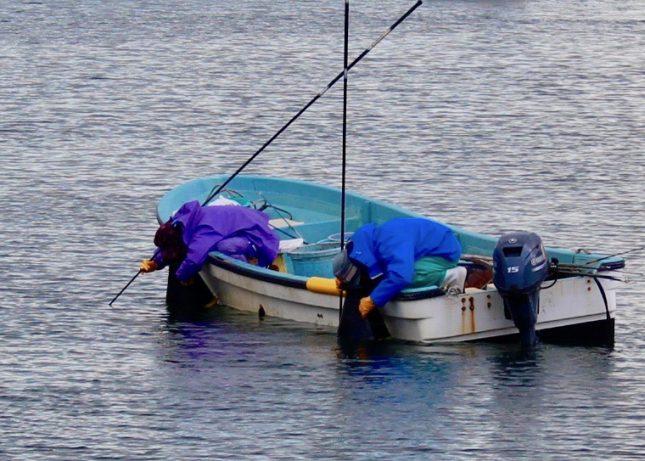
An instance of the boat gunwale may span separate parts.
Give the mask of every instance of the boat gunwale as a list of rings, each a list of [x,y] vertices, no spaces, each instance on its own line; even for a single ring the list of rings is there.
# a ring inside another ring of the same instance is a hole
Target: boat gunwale
[[[562,261],[562,266],[571,266],[593,272],[618,270],[625,267],[625,259],[617,255],[610,255],[599,253],[588,253],[555,246],[544,246],[550,261],[554,258]],[[226,175],[211,175],[190,180],[172,188],[163,195],[156,208],[158,222],[163,223],[170,209],[177,209],[181,204],[177,202],[189,195],[195,200],[207,192],[211,185],[226,178]],[[250,190],[256,189],[257,183],[264,185],[272,183],[279,184],[283,187],[287,184],[297,185],[306,189],[324,191],[328,194],[340,194],[340,190],[333,186],[312,182],[307,180],[259,175],[240,175],[231,182],[231,187],[243,186],[248,183]],[[468,246],[469,253],[476,254],[491,253],[497,241],[495,236],[443,222],[456,233],[462,244]],[[424,215],[381,200],[368,197],[359,192],[347,191],[348,197],[352,197],[356,200],[364,201],[402,215],[424,217]],[[296,286],[300,283],[290,282]],[[160,213],[163,207],[165,212]]]
[[[310,277],[296,275],[267,268],[263,268],[252,264],[237,260],[219,252],[210,252],[208,262],[219,268],[260,281],[299,289],[308,290],[307,285],[307,281]],[[446,294],[444,290],[436,286],[430,286],[411,289],[407,289],[401,292],[395,299],[401,301],[414,301],[442,296]]]

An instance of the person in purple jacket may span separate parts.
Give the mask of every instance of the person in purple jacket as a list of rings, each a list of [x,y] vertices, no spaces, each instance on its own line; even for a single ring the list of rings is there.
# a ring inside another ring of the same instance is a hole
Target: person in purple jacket
[[[376,307],[382,307],[406,287],[435,286],[463,291],[467,269],[456,266],[461,256],[462,248],[455,234],[448,226],[426,218],[395,218],[380,225],[366,224],[354,232],[345,250],[337,255],[334,261],[334,271],[339,287],[349,289],[368,286],[373,288],[368,296],[361,298],[359,306],[360,315],[364,318]]]
[[[154,242],[157,247],[152,258],[141,261],[140,268],[141,272],[151,272],[162,268],[169,264],[177,265],[176,276],[180,282],[187,283],[199,272],[211,251],[218,251],[237,259],[266,267],[271,265],[278,253],[279,240],[270,227],[268,215],[255,209],[232,205],[202,207],[198,201],[192,201],[185,204],[165,223],[160,226],[155,235]]]

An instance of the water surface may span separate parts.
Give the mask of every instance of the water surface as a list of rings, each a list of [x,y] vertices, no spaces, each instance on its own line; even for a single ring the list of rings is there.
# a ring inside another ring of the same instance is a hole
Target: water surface
[[[156,202],[170,187],[202,175],[233,172],[342,69],[343,1],[150,1],[0,2],[0,202],[3,218],[0,236],[0,458],[17,460],[120,459],[160,460],[173,459],[638,459],[643,452],[645,370],[643,251],[627,255],[631,282],[619,290],[615,348],[541,346],[532,357],[519,355],[514,345],[474,344],[434,347],[391,343],[345,355],[337,346],[333,331],[221,309],[196,318],[171,317],[164,304],[165,274],[141,276],[111,309],[106,305],[152,249]],[[645,101],[645,5],[639,1],[463,1],[428,1],[349,73],[348,187],[458,225],[495,234],[520,228],[538,232],[547,244],[615,253],[642,247],[645,224],[643,201]],[[251,172],[340,184],[342,89],[339,85],[320,100],[246,170]],[[351,2],[350,54],[357,57],[413,2]]]

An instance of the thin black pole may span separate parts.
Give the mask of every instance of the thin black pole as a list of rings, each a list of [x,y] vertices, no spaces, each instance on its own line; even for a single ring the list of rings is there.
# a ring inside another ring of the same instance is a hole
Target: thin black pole
[[[627,254],[645,249],[645,245],[641,247],[622,252],[606,256],[584,263],[583,266],[590,265],[601,261],[607,259],[618,256],[621,256]]]
[[[203,205],[207,204],[218,194],[243,170],[263,151],[316,101],[322,96],[341,78],[359,62],[381,41],[416,9],[423,3],[422,0],[418,0],[413,6],[384,32],[349,65],[341,72],[322,90],[317,94],[296,114],[284,125],[257,151],[248,159],[222,184],[214,187],[204,201]]]
[[[348,52],[349,30],[349,0],[345,0],[344,44],[344,60],[343,83],[343,110],[342,133],[342,163],[341,196],[341,219],[340,244],[341,252],[344,248],[345,228],[346,185],[346,150],[347,118],[347,91],[348,69]],[[339,297],[339,324],[342,316],[343,299],[342,294]]]
[[[109,306],[111,306],[129,286],[142,272],[140,269],[131,279],[122,289],[114,298],[110,301]]]
[[[207,204],[220,192],[270,144],[316,101],[322,96],[342,77],[346,80],[349,71],[359,62],[392,31],[424,2],[419,0],[385,31],[349,65],[347,65],[348,15],[349,2],[346,2],[345,51],[345,65],[343,71],[336,76],[332,81],[311,100],[295,115],[276,133],[254,154],[241,166],[222,184],[213,188],[203,203],[203,206]],[[117,295],[112,300],[109,304],[111,306],[116,300],[142,272],[138,271]],[[341,245],[344,245],[344,219],[342,219],[341,238]],[[345,86],[344,97],[344,112],[346,109],[346,88]],[[345,137],[345,116],[344,114],[343,129],[343,137]],[[343,138],[343,156],[345,156],[345,141]],[[345,167],[343,165],[343,176]]]

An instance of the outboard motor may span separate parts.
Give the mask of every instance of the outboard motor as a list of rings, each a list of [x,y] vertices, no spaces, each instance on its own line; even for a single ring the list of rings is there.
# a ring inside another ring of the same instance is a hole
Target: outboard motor
[[[499,240],[493,254],[493,261],[494,271],[493,282],[504,301],[505,312],[509,313],[516,326],[519,330],[522,347],[527,348],[533,347],[537,340],[535,329],[539,306],[539,292],[541,284],[548,275],[548,264],[546,254],[541,239],[537,234],[528,232],[514,232],[503,235]]]

